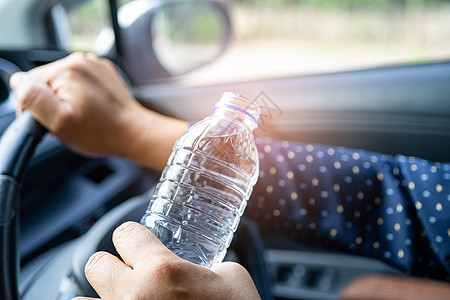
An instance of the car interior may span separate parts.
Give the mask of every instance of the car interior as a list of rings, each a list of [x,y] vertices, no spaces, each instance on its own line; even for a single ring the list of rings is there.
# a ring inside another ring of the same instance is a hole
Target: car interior
[[[233,67],[230,76],[222,80],[216,75],[199,76],[211,72],[228,72],[212,66],[226,56],[233,42],[235,22],[233,4],[243,5],[244,1],[188,0],[155,1],[145,0],[126,1],[104,0],[28,0],[24,1],[2,0],[0,6],[0,127],[2,132],[16,120],[15,97],[9,86],[9,78],[15,72],[28,70],[62,58],[74,51],[69,44],[69,36],[75,37],[78,29],[70,22],[92,2],[101,10],[107,22],[96,35],[95,43],[90,50],[113,61],[140,103],[152,110],[192,122],[198,121],[211,113],[213,105],[223,92],[231,91],[253,98],[261,97],[271,105],[274,113],[265,117],[263,125],[255,134],[279,139],[355,148],[395,155],[400,154],[420,157],[431,161],[450,162],[450,56],[422,61],[391,63],[337,70],[254,77],[247,75],[260,73],[254,64],[243,62]],[[9,271],[2,271],[4,289],[19,289],[3,299],[68,299],[77,295],[97,296],[84,276],[84,266],[90,255],[100,250],[116,253],[111,241],[111,234],[116,227],[127,220],[139,221],[147,207],[152,191],[161,174],[116,157],[91,158],[73,152],[52,135],[45,135],[39,143],[40,136],[25,150],[13,148],[12,153],[0,151],[0,165],[11,163],[6,156],[29,151],[18,159],[20,194],[11,209],[18,211],[18,238],[2,233],[2,243],[17,243],[17,249],[2,246],[2,262],[15,269],[15,254],[20,257],[20,270],[17,283],[6,275]],[[389,274],[408,276],[405,272],[374,259],[309,246],[282,236],[267,235],[259,231],[258,224],[244,216],[225,260],[238,261],[248,269],[263,299],[336,299],[342,289],[355,279],[368,274]],[[170,31],[180,27],[187,28],[188,34],[173,37],[169,40]],[[288,59],[289,68],[301,68],[302,62]],[[8,139],[3,135],[1,143],[21,142],[15,135]],[[203,33],[200,20],[212,30]],[[38,125],[25,124],[19,129],[29,126],[34,133]],[[4,196],[2,191],[2,210],[7,212]]]

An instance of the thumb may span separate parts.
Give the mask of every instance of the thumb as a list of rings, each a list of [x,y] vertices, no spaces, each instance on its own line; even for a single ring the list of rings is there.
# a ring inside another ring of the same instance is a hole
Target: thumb
[[[67,119],[73,117],[74,113],[73,107],[68,103],[59,99],[49,86],[42,82],[34,79],[25,73],[20,72],[13,75],[10,80],[10,85],[14,92],[18,101],[17,114],[22,113],[25,109],[29,109],[33,115],[43,126],[47,127],[50,131],[58,133],[61,126],[66,123]]]
[[[141,224],[134,222],[125,222],[115,229],[112,237],[115,248],[121,257],[128,266],[133,266],[142,262],[158,261],[163,257],[174,256],[174,254],[166,248],[158,238],[149,230]]]

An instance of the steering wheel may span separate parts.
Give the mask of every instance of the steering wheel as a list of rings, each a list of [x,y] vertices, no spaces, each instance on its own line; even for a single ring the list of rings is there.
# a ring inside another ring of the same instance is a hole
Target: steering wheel
[[[19,207],[20,189],[24,176],[24,172],[33,154],[36,147],[46,133],[46,129],[34,119],[29,111],[25,111],[12,122],[0,138],[0,224],[1,228],[0,239],[1,268],[0,273],[0,298],[6,300],[16,300],[20,299],[18,283],[20,260],[18,248],[19,218]],[[240,263],[247,268],[253,279],[262,299],[271,299],[270,280],[266,269],[262,250],[264,246],[256,224],[252,221],[243,218],[231,247],[235,252]],[[96,245],[95,242],[101,242],[97,236],[105,236],[118,225],[115,219],[108,216],[115,222],[111,222],[107,217],[96,227],[102,227],[102,223],[109,225],[100,230],[100,235],[94,231],[86,236],[87,238],[94,237],[93,242],[88,244]],[[99,249],[85,247],[78,251],[83,263],[80,268],[84,269],[84,263],[91,254]]]
[[[33,154],[36,147],[47,131],[44,127],[37,122],[32,116],[30,112],[25,111],[10,124],[1,137],[0,142],[0,225],[1,229],[0,236],[0,251],[1,259],[0,282],[0,298],[7,300],[15,300],[19,299],[18,285],[19,265],[20,258],[17,245],[18,241],[19,226],[18,221],[20,189],[23,179],[25,170]]]

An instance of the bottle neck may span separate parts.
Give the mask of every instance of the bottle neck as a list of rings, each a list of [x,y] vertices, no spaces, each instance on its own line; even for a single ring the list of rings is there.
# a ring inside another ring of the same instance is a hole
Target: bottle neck
[[[252,131],[257,128],[258,124],[258,119],[260,112],[258,105],[249,99],[237,94],[228,92],[223,94],[220,100],[215,104],[214,109],[214,115],[218,115],[224,117],[233,122],[237,122],[242,123],[246,127]]]

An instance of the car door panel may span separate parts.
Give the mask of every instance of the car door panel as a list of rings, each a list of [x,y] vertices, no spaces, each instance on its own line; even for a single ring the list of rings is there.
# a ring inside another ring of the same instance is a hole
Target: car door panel
[[[339,73],[274,79],[249,82],[187,87],[177,83],[155,86],[144,86],[136,89],[136,95],[151,107],[164,113],[191,121],[198,120],[211,113],[213,104],[224,91],[232,91],[240,93],[257,101],[261,93],[280,108],[280,112],[265,118],[264,131],[259,130],[258,135],[315,143],[345,146],[359,148],[391,154],[413,155],[436,161],[450,161],[450,138],[450,71],[450,63],[429,64],[381,68]]]

